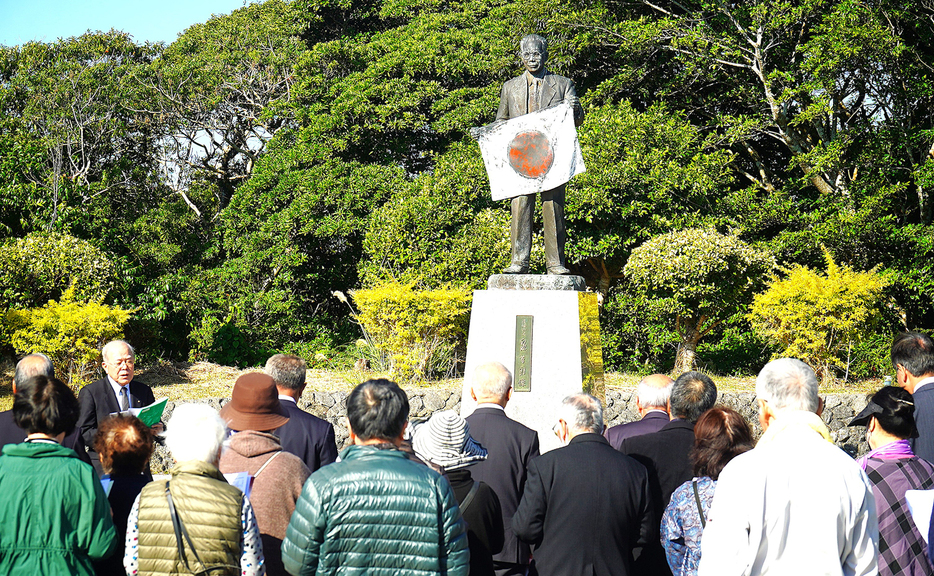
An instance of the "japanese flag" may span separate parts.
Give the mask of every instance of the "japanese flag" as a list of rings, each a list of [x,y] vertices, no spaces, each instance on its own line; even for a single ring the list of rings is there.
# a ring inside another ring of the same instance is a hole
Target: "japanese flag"
[[[563,104],[472,130],[472,134],[478,140],[490,182],[492,200],[499,200],[549,190],[568,182],[574,175],[584,172],[585,168],[573,118],[573,108],[568,104]]]

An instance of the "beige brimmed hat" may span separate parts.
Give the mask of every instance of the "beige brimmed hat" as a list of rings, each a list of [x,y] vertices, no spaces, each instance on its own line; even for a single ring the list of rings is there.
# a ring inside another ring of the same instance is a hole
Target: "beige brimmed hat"
[[[255,372],[241,375],[235,382],[230,401],[223,406],[220,411],[220,416],[227,421],[229,428],[236,431],[250,430],[261,431],[270,431],[280,427],[289,420],[288,412],[282,407],[278,398],[278,392],[273,378],[263,373]]]
[[[418,426],[413,434],[413,449],[420,458],[442,467],[446,470],[454,470],[466,467],[487,458],[488,454],[486,449],[470,437],[468,423],[454,411],[449,410],[436,413],[426,422]]]

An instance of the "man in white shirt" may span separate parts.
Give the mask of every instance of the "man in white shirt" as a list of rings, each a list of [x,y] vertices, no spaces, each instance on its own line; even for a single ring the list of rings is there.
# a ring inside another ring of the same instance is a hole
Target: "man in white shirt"
[[[819,416],[818,380],[813,370],[797,359],[784,358],[768,363],[757,376],[756,391],[760,422],[764,433],[756,448],[733,459],[720,475],[702,539],[698,576],[717,576],[774,574],[827,575],[877,575],[878,526],[871,486],[865,474],[855,462],[832,442],[829,431]]]
[[[934,380],[934,343],[928,335],[917,332],[905,332],[897,335],[891,349],[891,359],[896,375],[898,385],[913,395],[915,410],[914,416],[919,436],[911,440],[912,449],[917,456],[934,464],[934,385],[930,385]]]

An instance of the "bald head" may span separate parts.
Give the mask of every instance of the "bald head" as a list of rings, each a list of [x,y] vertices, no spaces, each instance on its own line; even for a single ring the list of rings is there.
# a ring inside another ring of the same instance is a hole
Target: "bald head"
[[[637,388],[637,404],[641,414],[650,410],[662,410],[667,411],[667,407],[674,381],[669,376],[662,374],[653,374],[642,379]]]
[[[512,382],[512,376],[509,370],[502,364],[498,362],[488,362],[475,368],[471,384],[473,398],[479,403],[493,403],[505,406],[509,398]]]
[[[36,376],[45,376],[51,379],[55,377],[53,364],[46,354],[37,353],[26,356],[18,362],[15,369],[13,385],[14,391],[21,386],[26,379]]]

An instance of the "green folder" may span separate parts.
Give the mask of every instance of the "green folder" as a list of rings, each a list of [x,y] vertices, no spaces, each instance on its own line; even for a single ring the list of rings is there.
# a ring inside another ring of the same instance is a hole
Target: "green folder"
[[[167,397],[148,406],[138,409],[131,410],[131,412],[141,420],[145,424],[150,427],[151,427],[160,421],[166,405],[167,403]]]

